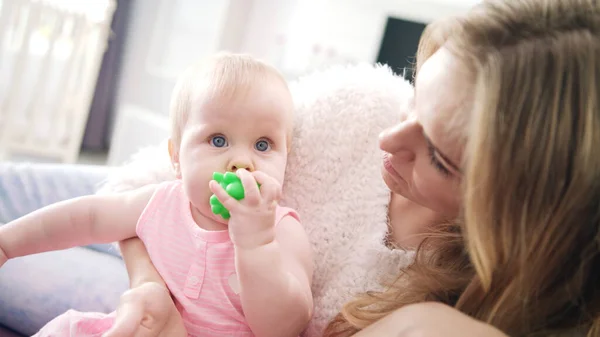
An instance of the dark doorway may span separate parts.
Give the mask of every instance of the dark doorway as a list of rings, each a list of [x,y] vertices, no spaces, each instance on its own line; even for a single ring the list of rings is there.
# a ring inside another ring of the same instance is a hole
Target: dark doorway
[[[413,71],[418,44],[421,35],[426,26],[425,23],[390,17],[387,21],[377,60],[378,63],[389,65],[396,74],[403,75],[412,83]]]

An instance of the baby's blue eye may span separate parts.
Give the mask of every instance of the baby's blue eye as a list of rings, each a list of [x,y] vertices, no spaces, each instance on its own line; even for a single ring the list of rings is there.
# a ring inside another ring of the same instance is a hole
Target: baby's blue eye
[[[268,151],[270,148],[270,143],[266,140],[259,140],[255,145],[256,150],[263,152]]]
[[[227,142],[226,138],[223,136],[214,136],[209,141],[212,146],[220,148],[228,145]]]

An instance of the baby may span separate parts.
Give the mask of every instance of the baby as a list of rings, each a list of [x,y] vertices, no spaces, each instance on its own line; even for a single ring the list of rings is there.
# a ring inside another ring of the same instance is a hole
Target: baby
[[[192,336],[296,336],[304,329],[312,314],[311,280],[313,268],[309,242],[295,210],[278,206],[291,142],[293,122],[293,102],[285,80],[274,68],[245,55],[219,54],[186,70],[175,87],[171,105],[172,130],[168,150],[178,179],[120,194],[87,196],[54,204],[0,227],[0,266],[10,258],[94,243],[107,243],[138,236],[144,243],[155,266],[166,283],[183,318],[188,334]],[[109,329],[114,321],[114,313],[99,319],[97,314],[81,313],[72,310],[50,322],[39,332],[37,336],[96,336]],[[213,179],[213,172],[235,172],[241,181],[245,192],[244,198],[238,201],[232,197]],[[230,213],[228,221],[212,213],[209,199],[213,193]]]

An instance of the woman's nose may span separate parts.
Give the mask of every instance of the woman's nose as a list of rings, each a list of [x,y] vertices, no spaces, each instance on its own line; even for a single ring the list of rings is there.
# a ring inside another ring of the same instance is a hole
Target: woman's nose
[[[414,119],[409,119],[398,124],[382,132],[379,137],[380,148],[384,151],[393,154],[405,150],[410,150],[412,151],[422,135],[422,129],[420,124]]]

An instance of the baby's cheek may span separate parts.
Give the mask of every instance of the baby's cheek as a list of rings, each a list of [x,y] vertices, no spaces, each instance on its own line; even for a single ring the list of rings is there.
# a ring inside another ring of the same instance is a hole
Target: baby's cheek
[[[191,179],[184,182],[187,194],[191,202],[196,206],[198,206],[204,202],[208,203],[210,197],[209,180],[204,181],[204,179]]]
[[[285,176],[285,169],[275,170],[274,172],[271,176],[275,179],[281,184],[283,184]]]
[[[264,173],[266,173],[270,176],[275,179],[281,184],[283,184],[285,178],[285,174],[286,166],[287,162],[286,157],[283,157],[278,160],[270,165],[269,166],[269,171]]]

